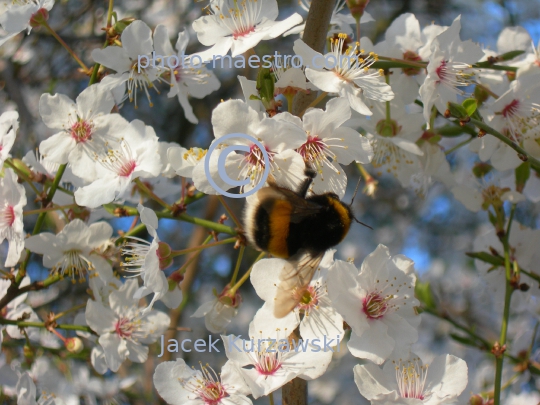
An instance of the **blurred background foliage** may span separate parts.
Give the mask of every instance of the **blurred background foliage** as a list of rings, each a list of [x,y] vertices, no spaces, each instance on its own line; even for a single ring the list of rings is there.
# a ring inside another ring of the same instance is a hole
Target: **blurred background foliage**
[[[433,184],[424,199],[402,188],[393,177],[381,177],[374,197],[359,194],[353,207],[359,218],[375,230],[356,225],[337,249],[336,257],[341,259],[354,258],[357,265],[380,243],[387,245],[392,254],[402,253],[414,259],[421,281],[431,281],[437,302],[466,324],[474,324],[489,340],[495,332],[493,313],[487,310],[491,298],[481,291],[473,262],[464,253],[471,250],[474,238],[489,229],[486,213],[474,214],[467,210],[440,184]],[[12,155],[20,158],[53,133],[39,121],[38,100],[43,92],[63,93],[74,99],[87,85],[88,79],[61,46],[45,30],[35,30],[31,36],[21,36],[0,48],[0,112],[17,108],[21,117],[21,127]],[[521,25],[527,29],[536,43],[540,37],[540,0],[505,0],[493,1],[471,0],[372,0],[366,9],[376,21],[362,25],[362,33],[375,43],[383,39],[386,29],[395,18],[406,12],[413,12],[423,26],[430,24],[450,25],[456,16],[462,15],[461,39],[470,39],[493,49],[503,27]],[[129,120],[139,119],[154,128],[161,141],[175,142],[185,147],[207,147],[212,140],[211,111],[222,99],[243,98],[237,75],[256,77],[255,70],[217,69],[222,88],[201,100],[190,99],[200,123],[195,126],[187,121],[176,98],[167,98],[168,89],[166,83],[152,92],[153,108],[141,96],[138,110],[126,102],[120,113]],[[196,339],[208,335],[203,320],[189,317],[200,304],[212,298],[212,288],[221,291],[230,278],[238,252],[227,245],[204,251],[188,274],[195,274],[190,294],[186,297],[185,308],[172,314],[176,326],[193,328],[191,332],[179,332],[175,337]],[[92,65],[91,50],[101,47],[107,2],[100,0],[58,0],[48,22],[88,65]],[[160,23],[166,24],[174,42],[179,31],[187,28],[192,36],[187,55],[202,49],[190,27],[208,3],[189,0],[117,0],[114,5],[119,18],[130,17],[141,19],[153,28]],[[447,339],[449,326],[425,314],[423,318],[421,338],[417,346],[419,353],[437,354],[449,352],[466,359],[472,377],[463,398],[482,388],[483,380],[492,381],[492,374],[482,375],[482,369],[489,366],[482,354]],[[351,356],[337,357],[323,378],[309,384],[313,404],[363,404],[352,378],[352,366],[358,362]],[[208,233],[188,223],[161,219],[158,234],[175,249],[201,244]],[[45,293],[33,296],[44,303],[37,312],[57,311],[87,301],[86,284],[76,285],[65,282],[53,287],[61,290],[60,298],[48,305]],[[243,303],[228,332],[246,335],[248,323],[262,302],[254,293],[249,282],[242,287]],[[131,398],[129,403],[157,403],[157,398],[152,391],[151,376],[157,360],[154,356],[144,365],[129,368],[129,372],[143,376],[144,397]],[[187,213],[216,220],[226,212],[214,197],[206,197],[190,206]],[[292,43],[298,36],[291,36],[261,43],[255,50],[260,55],[270,53],[292,54]],[[516,213],[516,221],[538,229],[538,207],[524,202]],[[209,363],[217,368],[224,363],[226,357],[207,353],[188,353],[183,356],[189,364]],[[453,169],[472,166],[475,158],[465,147],[447,156]],[[279,0],[281,19],[295,11],[307,15],[294,0]],[[29,269],[32,280],[44,278],[48,272],[41,265],[41,258],[35,255]],[[349,184],[345,201],[349,201],[359,176],[359,170],[353,164],[347,168]],[[248,248],[240,272],[246,272],[258,253]],[[111,221],[117,230],[128,230],[132,218],[119,218]],[[232,209],[240,216],[244,201],[228,199]],[[449,148],[466,138],[446,138],[442,145]],[[55,217],[50,215],[47,225],[49,231],[56,231]],[[172,183],[173,198],[178,199],[181,185]],[[167,272],[177,269],[185,259],[181,256]],[[26,223],[28,230],[34,225]]]

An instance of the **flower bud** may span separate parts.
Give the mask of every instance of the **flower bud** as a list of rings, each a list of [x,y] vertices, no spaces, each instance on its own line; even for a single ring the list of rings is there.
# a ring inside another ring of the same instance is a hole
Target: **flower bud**
[[[32,359],[34,357],[34,353],[33,349],[29,346],[28,345],[24,345],[23,350],[23,356],[28,359]]]
[[[83,350],[84,346],[82,341],[79,337],[75,337],[73,338],[67,338],[65,342],[65,346],[68,351],[68,352],[78,354],[76,353],[80,353]]]
[[[237,290],[233,296],[230,291],[231,287],[230,285],[227,285],[221,293],[218,298],[219,302],[227,306],[235,308],[238,308],[242,302],[242,298],[239,292]]]
[[[383,119],[377,123],[376,128],[378,134],[384,137],[393,137],[397,135],[401,130],[401,126],[398,126],[396,121],[391,119],[389,120]]]
[[[48,12],[45,8],[41,8],[35,13],[32,16],[29,23],[32,28],[36,28],[45,24],[49,17],[49,13]]]
[[[366,7],[369,2],[369,0],[346,0],[347,5],[352,15],[358,22],[360,19],[363,15]]]
[[[159,242],[158,244],[157,255],[159,259],[159,264],[160,270],[164,270],[172,265],[173,261],[173,257],[171,257],[172,250],[168,244],[164,242]]]
[[[471,405],[483,405],[484,402],[482,397],[480,395],[476,394],[477,395],[474,395],[470,398],[469,403]]]
[[[476,164],[475,164],[472,170],[473,174],[478,178],[481,178],[485,176],[490,172],[493,170],[493,166],[487,163],[481,162]]]
[[[127,17],[129,18],[124,18],[116,22],[113,26],[114,32],[117,35],[119,35],[136,19],[132,17]]]

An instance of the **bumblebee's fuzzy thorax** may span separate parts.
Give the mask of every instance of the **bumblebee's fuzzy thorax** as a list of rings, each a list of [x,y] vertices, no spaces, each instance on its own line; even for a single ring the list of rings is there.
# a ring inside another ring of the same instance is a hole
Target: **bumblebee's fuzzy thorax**
[[[266,251],[276,257],[287,259],[302,251],[315,256],[340,243],[349,231],[353,216],[350,207],[344,203],[333,193],[311,196],[305,199],[299,196],[295,197],[304,202],[301,206],[293,198],[281,192],[280,188],[268,187],[262,195],[248,203],[245,213],[246,235],[250,243],[262,251]]]

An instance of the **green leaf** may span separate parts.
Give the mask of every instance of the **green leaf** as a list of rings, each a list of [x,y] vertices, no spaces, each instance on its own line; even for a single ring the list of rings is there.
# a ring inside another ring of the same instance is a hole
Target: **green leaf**
[[[436,307],[435,301],[431,290],[429,282],[422,282],[417,280],[415,287],[415,294],[417,298],[422,304],[429,309],[435,309]]]
[[[530,176],[530,163],[528,162],[524,162],[519,166],[515,169],[516,191],[521,192],[522,192],[526,183]]]
[[[500,61],[508,61],[513,59],[518,56],[519,56],[526,52],[522,50],[515,50],[517,51],[513,51],[507,52],[501,55],[497,56],[497,59]]]
[[[274,99],[274,88],[275,82],[274,75],[271,73],[270,68],[260,68],[257,78],[257,82],[256,87],[259,93],[261,100],[269,101]]]
[[[466,111],[466,112],[469,117],[472,116],[477,109],[477,100],[473,98],[468,98],[462,102],[462,105]]]
[[[466,255],[472,258],[477,259],[495,266],[500,266],[504,265],[504,260],[502,257],[498,257],[490,254],[486,252],[467,252]]]
[[[450,102],[448,102],[448,109],[450,112],[451,116],[452,116],[459,119],[467,118],[468,117],[467,110],[462,106],[458,104]]]

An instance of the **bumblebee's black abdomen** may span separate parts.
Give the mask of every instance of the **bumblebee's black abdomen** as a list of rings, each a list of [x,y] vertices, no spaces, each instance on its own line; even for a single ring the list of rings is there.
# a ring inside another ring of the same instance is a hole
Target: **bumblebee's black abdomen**
[[[255,212],[255,220],[256,228],[254,234],[256,245],[261,249],[266,251],[268,248],[270,237],[270,226],[269,215],[267,211],[261,207]]]

